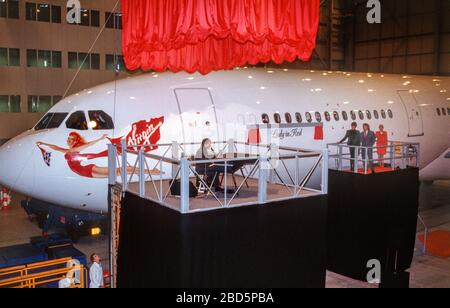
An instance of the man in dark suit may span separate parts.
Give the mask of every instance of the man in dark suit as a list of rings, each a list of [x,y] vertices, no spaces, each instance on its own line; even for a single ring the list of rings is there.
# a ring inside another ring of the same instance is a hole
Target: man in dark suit
[[[350,146],[351,164],[351,170],[353,171],[355,168],[355,161],[356,147],[358,147],[362,144],[360,139],[361,135],[359,131],[357,130],[357,126],[358,126],[356,122],[351,123],[351,130],[348,130],[345,136],[339,143],[344,143],[346,139],[347,141],[347,145]]]
[[[366,153],[367,151],[368,164],[369,164],[368,168],[372,169],[372,173],[375,173],[375,167],[373,161],[373,148],[376,142],[376,136],[374,132],[370,130],[370,125],[368,124],[364,124],[363,127],[363,132],[361,132],[361,146],[364,147],[368,147],[362,149],[362,157],[364,161],[365,164],[366,162]]]

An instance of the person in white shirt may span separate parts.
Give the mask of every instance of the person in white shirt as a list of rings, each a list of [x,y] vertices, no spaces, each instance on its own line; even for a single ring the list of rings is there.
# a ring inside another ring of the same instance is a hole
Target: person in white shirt
[[[91,261],[92,263],[89,274],[90,280],[90,286],[88,287],[95,289],[104,287],[103,276],[103,270],[101,265],[101,261],[100,257],[96,254],[91,255]]]

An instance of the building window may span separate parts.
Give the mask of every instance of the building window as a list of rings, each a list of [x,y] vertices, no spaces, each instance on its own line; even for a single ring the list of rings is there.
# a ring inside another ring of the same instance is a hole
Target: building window
[[[100,12],[95,10],[91,10],[91,26],[94,27],[99,27],[100,25]]]
[[[37,4],[37,20],[43,22],[50,22],[50,5],[48,4]]]
[[[324,114],[326,121],[329,122],[331,121],[331,115],[327,110]]]
[[[86,9],[81,8],[80,11],[80,23],[69,23],[72,25],[79,25],[86,26],[99,27],[100,23],[99,17],[100,13],[99,11]],[[67,8],[67,12],[68,12],[73,8]]]
[[[298,123],[302,123],[303,122],[302,115],[300,112],[298,112],[294,115],[296,116],[296,120]]]
[[[262,121],[264,124],[268,124],[270,123],[270,119],[268,115],[269,114],[262,114]]]
[[[45,113],[53,107],[61,98],[61,96],[28,96],[28,112],[33,113]]]
[[[292,122],[292,117],[290,113],[285,113],[285,117],[286,123],[291,124]]]
[[[115,66],[117,66],[117,71],[125,71],[126,69],[123,56],[117,56],[117,63],[116,61],[116,57],[113,55],[106,55],[105,64],[106,62],[106,69],[112,71],[114,71]]]
[[[21,99],[20,95],[10,95],[12,96],[4,95],[0,95],[0,113],[20,113],[21,111]]]
[[[0,48],[0,66],[20,66],[20,49],[14,48]]]
[[[344,121],[348,121],[348,115],[346,111],[344,111],[343,110],[342,115]]]
[[[59,6],[52,5],[51,8],[51,13],[52,23],[61,23],[61,7]]]
[[[122,29],[122,14],[120,13],[116,13],[106,12],[105,14],[105,18],[106,28],[113,29]],[[115,15],[115,19],[114,17]]]
[[[82,69],[89,70],[87,69],[99,70],[100,68],[100,55],[98,54],[76,53],[78,52],[69,52],[68,55],[68,67],[71,69],[78,69],[81,65],[81,69]]]
[[[57,68],[61,68],[61,51],[38,50],[34,50],[28,49],[27,52],[27,67],[32,67],[51,68],[49,67]]]
[[[19,0],[0,0],[0,17],[14,19],[19,19]]]
[[[312,121],[312,116],[310,112],[306,112],[306,119],[308,123],[311,123]]]

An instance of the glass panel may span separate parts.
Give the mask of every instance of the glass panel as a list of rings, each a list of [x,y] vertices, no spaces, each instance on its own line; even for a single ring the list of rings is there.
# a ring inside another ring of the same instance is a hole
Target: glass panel
[[[6,2],[4,2],[0,1],[0,18],[6,18],[7,16],[7,6]]]
[[[81,68],[86,70],[90,69],[90,56],[86,53],[78,53],[78,62],[80,66],[81,64]]]
[[[38,4],[37,13],[37,17],[38,21],[45,22],[50,22],[50,5],[48,4]]]
[[[376,119],[378,120],[379,118],[379,112],[376,110],[375,109],[373,113],[375,118]]]
[[[110,130],[114,129],[114,126],[112,118],[107,114],[103,111],[88,111],[90,120],[89,127],[93,129],[94,130]]]
[[[360,111],[358,112],[360,120],[364,120],[364,115],[363,111]]]
[[[270,123],[270,119],[268,115],[269,114],[263,114],[262,117],[262,121],[264,124],[268,124]]]
[[[58,102],[62,100],[62,96],[53,96],[53,100],[52,105],[56,105]]]
[[[122,56],[118,56],[118,71],[126,71],[125,63],[124,61],[124,57]]]
[[[51,51],[43,50],[39,50],[38,53],[38,67],[50,67],[51,65],[52,56],[51,55]]]
[[[36,4],[34,3],[26,3],[26,19],[28,20],[35,21],[36,19],[37,12],[36,9]]]
[[[89,26],[90,22],[90,17],[89,10],[85,9],[81,9],[81,25],[85,26]]]
[[[110,71],[114,71],[114,56],[112,55],[106,55],[106,60],[105,58],[106,65],[106,69]]]
[[[27,66],[30,67],[36,67],[37,65],[37,51],[35,50],[28,49],[27,52]]]
[[[37,112],[38,104],[38,97],[36,96],[28,96],[28,112],[32,113],[36,113]]]
[[[290,124],[291,122],[292,124],[292,117],[290,113],[286,113],[285,116],[286,122]]]
[[[274,115],[274,119],[275,123],[280,124],[282,122],[281,117],[279,113],[275,113]]]
[[[442,113],[445,117],[447,114],[446,113],[446,109],[444,108],[442,108]]]
[[[381,114],[383,119],[386,119],[387,115],[386,117],[386,113],[385,110],[381,110]]]
[[[47,113],[42,119],[35,127],[35,131],[46,129],[53,129],[57,128],[62,124],[66,117],[67,117],[68,113]]]
[[[52,67],[57,68],[61,68],[62,66],[62,53],[59,51],[53,51],[52,54]]]
[[[306,114],[306,118],[307,122],[311,123],[312,121],[312,117],[311,113],[307,112]]]
[[[39,96],[37,111],[35,112],[44,113],[51,109],[52,105],[52,97],[50,96]]]
[[[394,116],[392,110],[389,109],[388,112],[389,118],[393,119]]]
[[[110,12],[106,12],[105,14],[105,18],[106,28],[108,28],[113,29],[114,27],[114,21],[113,14]]]
[[[372,119],[372,115],[370,111],[368,109],[366,112],[367,119],[370,120]]]
[[[344,111],[342,112],[342,116],[344,120],[344,121],[348,121],[348,115],[346,111]]]
[[[340,119],[339,113],[336,111],[334,111],[333,114],[335,121],[339,121]]]
[[[59,6],[52,5],[51,7],[52,23],[61,23],[61,7]]]
[[[118,13],[116,14],[115,23],[116,29],[122,29],[122,14]]]
[[[8,0],[8,18],[13,19],[18,19],[19,17],[19,1],[17,0]]]
[[[331,120],[331,114],[329,112],[325,112],[325,118],[327,122],[330,122]]]
[[[9,112],[9,97],[5,95],[0,95],[0,113],[4,113]]]
[[[19,95],[13,95],[15,96],[10,96],[10,112],[16,113],[20,113],[21,111],[21,96]]]
[[[355,111],[351,111],[351,118],[354,122],[356,119],[356,112]]]
[[[91,10],[91,26],[94,27],[99,27],[100,23],[100,12],[95,10]]]
[[[77,69],[78,67],[78,54],[74,52],[69,52],[68,55],[68,65],[69,69]]]
[[[6,48],[0,48],[0,66],[8,66],[8,49]]]
[[[100,69],[100,55],[98,54],[91,54],[91,69],[98,70]]]
[[[76,111],[78,112],[73,113],[66,122],[66,127],[70,129],[81,130],[86,130],[89,128],[88,127],[85,115],[83,111]]]
[[[9,65],[12,66],[20,66],[20,49],[15,48],[11,48],[10,50],[9,48]]]
[[[296,115],[296,119],[298,123],[302,123],[303,121],[301,113],[297,112]]]

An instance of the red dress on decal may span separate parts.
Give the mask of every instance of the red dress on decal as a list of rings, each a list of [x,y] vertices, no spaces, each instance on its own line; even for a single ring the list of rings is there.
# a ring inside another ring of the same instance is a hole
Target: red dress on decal
[[[70,152],[65,154],[65,158],[67,162],[69,167],[72,171],[80,176],[88,178],[93,178],[93,168],[96,166],[93,164],[83,166],[81,163],[88,160],[98,157],[98,154],[95,155],[91,154],[81,154],[76,152],[70,153]]]
[[[381,147],[382,148],[378,148],[377,151],[379,155],[385,155],[387,154],[388,138],[388,134],[387,132],[383,132],[379,131],[376,133],[377,143],[377,147]]]

